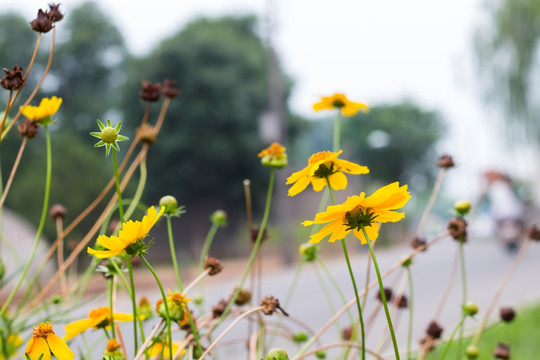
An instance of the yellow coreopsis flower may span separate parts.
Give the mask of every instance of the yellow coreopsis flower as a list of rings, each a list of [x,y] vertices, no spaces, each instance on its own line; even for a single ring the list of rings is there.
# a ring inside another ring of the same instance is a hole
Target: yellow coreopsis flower
[[[104,328],[107,329],[111,327],[111,311],[109,307],[105,306],[90,311],[87,319],[78,320],[67,325],[65,327],[66,334],[63,339],[68,340],[91,328],[98,329]],[[115,323],[116,321],[129,321],[133,320],[133,314],[121,313],[113,313]]]
[[[48,322],[44,323],[39,323],[38,326],[33,328],[33,338],[27,343],[26,352],[32,359],[38,359],[43,354],[42,360],[51,360],[51,353],[56,356],[57,359],[62,360],[73,360],[75,356],[73,352],[69,348],[67,344],[54,333],[52,325]]]
[[[322,97],[320,102],[314,104],[312,108],[316,111],[337,109],[341,111],[345,116],[353,116],[359,111],[366,113],[369,111],[369,105],[365,103],[355,102],[348,100],[344,94],[340,93],[337,93],[333,95],[326,97]]]
[[[43,98],[41,101],[39,106],[31,106],[33,105],[21,106],[20,109],[21,113],[26,117],[31,120],[40,122],[50,120],[50,117],[58,111],[60,106],[62,102],[62,98],[54,96],[51,98]]]
[[[258,155],[259,158],[261,158],[261,162],[263,165],[280,169],[286,166],[288,162],[286,151],[285,147],[278,143],[275,142],[268,147],[262,150]]]
[[[119,232],[118,236],[112,236],[100,235],[96,241],[108,250],[97,250],[90,248],[86,249],[88,253],[97,257],[98,258],[109,258],[117,255],[125,251],[131,245],[147,236],[150,230],[161,216],[166,208],[161,206],[159,214],[153,206],[148,209],[147,214],[143,217],[142,221],[134,221],[130,220],[122,224],[122,228]]]
[[[311,183],[314,191],[321,191],[327,184],[327,177],[333,190],[341,190],[346,188],[348,183],[347,179],[344,173],[357,174],[366,174],[370,172],[366,166],[362,166],[348,161],[336,158],[342,153],[342,149],[338,152],[325,151],[314,154],[308,159],[308,166],[301,170],[292,174],[287,180],[286,185],[295,184],[288,190],[288,196],[294,196],[302,191]]]
[[[302,225],[306,226],[331,222],[318,232],[311,236],[310,242],[317,243],[330,234],[329,243],[342,239],[353,230],[355,236],[360,240],[362,244],[368,243],[362,231],[362,226],[364,227],[370,240],[374,241],[378,238],[379,223],[390,222],[396,222],[404,218],[404,213],[392,211],[403,207],[411,197],[407,190],[407,185],[399,186],[398,181],[381,188],[367,198],[363,192],[359,195],[350,197],[341,205],[328,206],[326,211],[317,214],[314,221],[304,221]]]

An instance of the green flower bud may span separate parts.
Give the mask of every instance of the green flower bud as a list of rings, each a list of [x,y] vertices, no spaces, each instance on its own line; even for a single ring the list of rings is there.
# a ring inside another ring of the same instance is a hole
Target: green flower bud
[[[227,223],[227,214],[225,211],[221,210],[216,210],[211,216],[210,218],[211,222],[220,226],[225,226]]]
[[[265,360],[289,360],[289,356],[288,355],[284,350],[275,348],[276,349],[271,349],[267,354]]]
[[[466,355],[468,359],[476,359],[479,355],[479,350],[477,346],[473,345],[469,345],[466,349]]]
[[[464,216],[468,214],[471,208],[471,204],[468,201],[464,200],[460,200],[456,202],[455,202],[454,206],[455,210],[460,216]]]
[[[170,318],[173,322],[183,321],[186,314],[187,306],[187,302],[192,299],[188,299],[180,293],[174,293],[170,292],[169,296],[166,297],[167,304],[169,312]],[[156,305],[156,311],[162,318],[167,319],[167,313],[162,299],[159,299]]]
[[[301,343],[307,341],[308,337],[308,334],[304,332],[300,332],[293,335],[293,341],[297,343]]]
[[[322,350],[321,351],[317,351],[315,354],[315,356],[319,359],[325,359],[326,357],[326,352]]]
[[[299,248],[299,251],[304,261],[309,262],[313,261],[316,257],[318,249],[317,245],[310,243],[311,242],[308,242],[301,244]]]
[[[463,306],[463,308],[465,314],[472,317],[473,316],[478,313],[478,307],[474,302],[470,301]]]
[[[106,144],[110,144],[114,143],[117,139],[118,135],[114,128],[110,127],[106,127],[102,130],[101,134],[101,138]]]
[[[161,198],[159,202],[159,206],[161,207],[161,206],[165,207],[165,209],[164,213],[170,215],[175,213],[178,207],[178,203],[175,197],[174,197],[170,195],[166,195]]]
[[[152,309],[150,304],[147,298],[145,297],[141,297],[137,309],[139,316],[144,316],[144,320],[151,318],[153,315]]]
[[[62,300],[62,296],[57,294],[51,297],[51,302],[54,304],[59,304],[61,301]]]

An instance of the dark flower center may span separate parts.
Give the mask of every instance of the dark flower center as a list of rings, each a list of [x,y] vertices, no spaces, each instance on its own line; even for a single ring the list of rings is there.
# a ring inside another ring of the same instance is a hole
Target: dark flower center
[[[344,225],[347,226],[347,230],[360,230],[364,227],[370,226],[375,220],[378,216],[370,209],[364,209],[360,207],[357,207],[350,211],[345,214],[345,218]]]

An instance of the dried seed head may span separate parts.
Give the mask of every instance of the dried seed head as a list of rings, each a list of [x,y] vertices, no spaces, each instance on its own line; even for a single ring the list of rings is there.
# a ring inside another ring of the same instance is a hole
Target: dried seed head
[[[425,245],[427,242],[424,238],[415,236],[411,241],[410,244],[413,249],[416,249],[420,247]],[[425,248],[421,251],[425,251],[428,249],[426,248]]]
[[[434,339],[438,339],[441,337],[443,330],[443,328],[434,320],[430,322],[427,329],[426,330],[426,334],[430,336],[430,337]]]
[[[165,79],[163,82],[163,86],[161,91],[164,96],[172,99],[179,95],[179,91],[177,87],[177,82],[171,79]]]
[[[387,302],[391,301],[393,296],[393,292],[391,288],[384,288],[384,292],[385,298]],[[376,295],[376,299],[382,302],[382,298],[380,290]]]
[[[262,307],[261,311],[266,315],[272,315],[276,310],[280,310],[285,316],[289,315],[280,307],[279,300],[275,298],[272,296],[265,296],[261,301],[260,306]]]
[[[205,260],[204,267],[205,270],[209,270],[209,271],[208,275],[213,276],[221,272],[223,268],[223,267],[220,263],[220,261],[216,258],[211,257],[207,256]]]
[[[403,309],[408,308],[408,299],[406,295],[402,294],[399,298],[397,306],[399,307],[397,308],[401,308]]]
[[[258,226],[251,228],[251,239],[253,243],[255,243],[258,236],[259,230],[260,232],[260,227]],[[263,242],[268,239],[267,229],[265,228],[263,233],[262,235],[261,242]]]
[[[526,230],[526,236],[532,240],[539,241],[540,241],[540,228],[535,224],[534,224]]]
[[[30,139],[36,137],[39,131],[39,126],[37,122],[29,119],[26,119],[23,123],[19,123],[17,126],[17,130],[21,136],[26,137]]]
[[[250,302],[252,297],[252,295],[250,291],[246,289],[241,289],[235,301],[235,304],[239,306],[242,306]]]
[[[42,9],[39,9],[37,16],[38,17],[30,22],[30,23],[33,30],[37,32],[46,33],[50,31],[54,26],[53,20],[50,19],[48,13],[43,11]]]
[[[25,86],[25,82],[23,78],[23,67],[18,67],[16,64],[12,70],[4,68],[5,75],[0,79],[0,84],[4,89],[9,90],[17,90],[21,89]]]
[[[154,102],[158,100],[159,100],[161,94],[160,91],[161,86],[160,83],[153,84],[149,81],[143,80],[141,86],[140,94],[139,94],[142,100],[150,102]]]
[[[493,351],[493,356],[498,359],[510,359],[510,349],[508,345],[501,343],[499,343],[496,348],[494,352]]]
[[[48,16],[51,21],[56,22],[57,22],[63,19],[64,15],[59,11],[60,4],[56,4],[50,3],[49,6]]]
[[[353,329],[351,326],[346,326],[348,327],[343,328],[341,332],[342,339],[345,341],[349,341],[352,337]]]
[[[52,219],[56,221],[58,218],[63,219],[65,216],[67,211],[65,207],[60,204],[55,204],[50,208],[49,213]]]
[[[500,317],[502,321],[507,322],[512,322],[515,317],[516,314],[513,308],[511,307],[502,307],[500,310]]]
[[[151,145],[155,143],[157,139],[157,131],[154,126],[148,125],[150,124],[144,123],[146,124],[143,124],[137,129],[138,133],[139,140],[144,143]]]
[[[459,217],[457,217],[449,221],[447,228],[449,232],[449,233],[454,239],[462,242],[466,242],[467,240],[467,222],[463,219]]]
[[[438,159],[437,164],[438,167],[447,169],[455,166],[454,162],[451,156],[449,155],[443,155]]]
[[[216,319],[220,317],[224,312],[227,307],[228,303],[223,299],[221,299],[216,305],[212,306],[211,310],[212,312],[213,318]]]

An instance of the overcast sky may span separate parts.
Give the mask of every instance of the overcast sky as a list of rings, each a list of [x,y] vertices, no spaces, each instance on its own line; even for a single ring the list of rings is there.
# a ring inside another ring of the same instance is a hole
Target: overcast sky
[[[503,131],[494,126],[493,117],[498,116],[496,112],[487,110],[480,100],[473,54],[473,32],[483,20],[482,0],[457,0],[444,2],[428,0],[355,0],[242,0],[187,0],[181,1],[159,0],[148,1],[98,0],[102,8],[109,14],[125,36],[129,49],[136,54],[146,54],[162,39],[173,34],[197,16],[212,16],[243,13],[254,13],[263,17],[270,12],[276,21],[274,29],[275,44],[286,72],[296,81],[290,104],[295,112],[312,117],[320,116],[312,111],[311,105],[321,96],[343,91],[351,99],[375,104],[409,99],[428,109],[440,110],[451,127],[448,140],[441,144],[440,151],[452,153],[461,166],[455,172],[450,191],[457,195],[470,196],[477,190],[479,174],[489,168],[508,170],[522,176],[531,176],[525,163],[531,159],[506,157],[504,147],[496,138]],[[47,6],[48,0],[7,0],[7,8],[18,10],[30,19],[34,18],[38,8]],[[78,0],[61,1],[61,8],[69,15],[69,10],[82,2]]]

